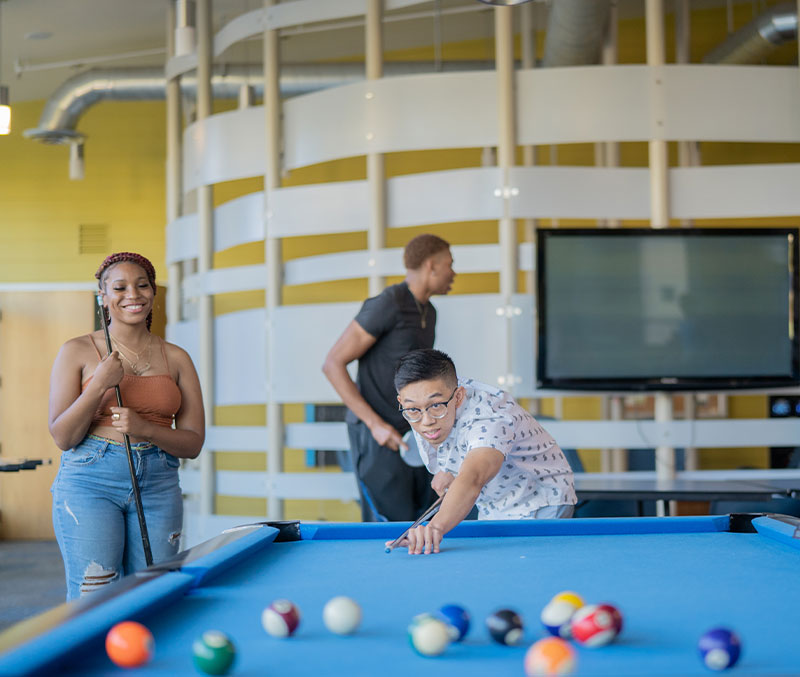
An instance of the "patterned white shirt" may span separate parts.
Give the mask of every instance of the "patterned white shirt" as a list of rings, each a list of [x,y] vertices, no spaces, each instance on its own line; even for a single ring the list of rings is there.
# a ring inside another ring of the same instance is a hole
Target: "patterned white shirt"
[[[573,473],[562,451],[550,434],[522,407],[507,392],[471,379],[459,379],[459,384],[466,389],[466,399],[458,409],[454,426],[447,438],[436,448],[415,432],[421,458],[430,472],[447,471],[456,477],[465,458],[471,449],[490,447],[501,452],[505,458],[499,473],[484,486],[476,502],[480,519],[518,519],[531,518],[540,507],[577,503],[573,483]]]

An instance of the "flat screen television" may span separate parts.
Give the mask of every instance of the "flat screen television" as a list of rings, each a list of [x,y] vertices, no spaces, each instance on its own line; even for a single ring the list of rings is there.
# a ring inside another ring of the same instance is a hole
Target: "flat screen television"
[[[798,333],[798,228],[787,228],[541,229],[537,233],[537,387],[563,390],[678,391],[783,387],[800,385]]]

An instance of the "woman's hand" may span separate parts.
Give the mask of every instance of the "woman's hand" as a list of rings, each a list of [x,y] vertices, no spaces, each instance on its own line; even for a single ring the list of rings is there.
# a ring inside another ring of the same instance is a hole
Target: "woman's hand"
[[[114,406],[109,408],[112,412],[111,419],[111,424],[117,432],[141,439],[149,439],[150,423],[137,414],[135,410],[125,407],[118,407]]]
[[[92,380],[95,383],[104,391],[117,385],[122,381],[124,374],[124,370],[119,351],[115,350],[100,361],[93,375]]]

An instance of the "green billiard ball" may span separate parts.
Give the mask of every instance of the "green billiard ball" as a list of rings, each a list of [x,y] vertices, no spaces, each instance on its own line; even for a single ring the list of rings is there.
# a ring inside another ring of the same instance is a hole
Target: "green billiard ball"
[[[233,665],[236,653],[234,645],[228,636],[219,631],[210,630],[203,633],[203,635],[195,640],[192,646],[194,663],[197,669],[209,675],[225,675]]]

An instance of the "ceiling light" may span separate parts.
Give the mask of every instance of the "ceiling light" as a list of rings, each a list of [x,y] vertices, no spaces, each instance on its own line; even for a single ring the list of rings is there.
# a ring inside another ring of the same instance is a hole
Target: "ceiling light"
[[[0,135],[7,135],[10,133],[11,121],[11,109],[9,103],[8,87],[0,84]]]
[[[514,6],[523,4],[531,0],[482,0],[480,1],[490,5],[497,6]]]
[[[8,91],[8,87],[3,85],[0,81],[0,135],[7,135],[10,133],[11,121],[11,111]],[[0,22],[0,57],[2,54],[2,22]],[[2,70],[0,67],[0,79],[2,76]],[[2,4],[2,0],[0,0],[0,7]]]

